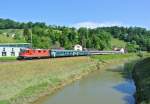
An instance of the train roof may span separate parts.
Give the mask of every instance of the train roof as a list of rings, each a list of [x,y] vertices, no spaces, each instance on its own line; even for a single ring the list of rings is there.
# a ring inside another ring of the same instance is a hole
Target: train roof
[[[50,50],[48,49],[37,49],[27,48],[23,48],[21,49],[28,50]]]
[[[63,50],[55,49],[51,49],[51,51],[65,51],[69,52],[67,51],[78,52],[86,52],[84,51],[71,50]]]

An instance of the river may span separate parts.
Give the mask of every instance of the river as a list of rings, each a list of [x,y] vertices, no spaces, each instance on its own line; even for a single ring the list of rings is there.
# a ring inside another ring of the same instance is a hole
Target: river
[[[101,70],[94,72],[91,74],[87,76],[82,79],[75,82],[67,86],[53,94],[47,97],[41,99],[37,102],[34,104],[135,104],[134,98],[133,95],[135,92],[135,88],[136,90],[134,83],[132,79],[127,77],[124,77],[124,65],[119,65],[121,66],[114,67],[110,69],[105,70]]]

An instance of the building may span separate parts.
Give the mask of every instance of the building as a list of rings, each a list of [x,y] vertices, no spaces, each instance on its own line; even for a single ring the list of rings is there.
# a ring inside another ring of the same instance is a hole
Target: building
[[[125,52],[124,48],[121,48],[120,51],[123,55]]]
[[[31,44],[29,43],[0,43],[0,57],[15,57],[19,56],[19,53],[21,49],[27,48],[31,48]]]
[[[74,50],[78,51],[82,51],[83,49],[81,45],[78,44],[74,46]]]
[[[116,48],[116,47],[112,50],[117,51],[119,51],[124,54],[125,53],[125,49],[123,48]]]

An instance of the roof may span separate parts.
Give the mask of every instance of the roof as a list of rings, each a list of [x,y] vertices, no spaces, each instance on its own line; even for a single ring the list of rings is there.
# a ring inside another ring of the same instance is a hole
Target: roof
[[[32,43],[0,43],[0,45],[30,45]]]
[[[73,45],[76,46],[82,46],[78,44],[75,44],[77,45]]]
[[[0,47],[23,47],[28,48],[26,47],[31,47],[31,44],[29,43],[0,43]]]

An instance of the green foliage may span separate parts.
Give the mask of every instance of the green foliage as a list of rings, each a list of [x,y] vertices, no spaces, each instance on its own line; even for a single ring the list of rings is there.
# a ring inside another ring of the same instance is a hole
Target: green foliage
[[[131,43],[127,43],[126,48],[127,51],[130,52],[137,52],[139,50],[139,46],[135,44],[137,43],[133,42]]]
[[[111,36],[108,32],[102,31],[102,30],[98,28],[96,29],[92,29],[90,30],[86,28],[81,28],[78,30],[77,30],[74,28],[61,27],[57,28],[56,26],[55,28],[53,27],[45,28],[37,27],[37,26],[32,29],[33,37],[33,45],[34,47],[43,48],[51,47],[52,48],[57,48],[64,47],[66,49],[72,49],[75,44],[80,44],[84,46],[82,47],[90,48],[94,48],[98,49],[103,50],[103,49],[111,46],[110,39],[111,41]],[[46,38],[42,43],[42,40],[45,36]]]
[[[150,31],[149,31],[144,28],[136,27],[128,27],[130,28],[120,27],[115,26],[113,27],[107,27],[101,28],[108,32],[110,32],[112,36],[121,40],[123,40],[127,42],[137,41],[136,42],[136,44],[139,45],[140,49],[141,49],[145,51],[150,51],[149,47],[150,45],[149,46],[150,41],[149,43],[150,35]]]
[[[150,58],[147,58],[137,63],[134,68],[133,73],[133,78],[134,78],[137,91],[136,92],[136,99],[138,104],[150,104],[150,75],[149,77],[150,73],[150,69],[149,71],[150,67]]]
[[[141,59],[144,55],[144,53],[140,52],[138,52],[137,56],[141,57]]]
[[[33,39],[33,47],[46,49],[50,48],[51,44],[51,39],[48,37],[43,37],[45,36],[39,37],[38,36],[34,34],[33,37],[32,41]]]
[[[111,44],[112,48],[116,47],[121,48],[125,48],[125,47],[127,43],[125,41],[114,38],[111,39]]]
[[[29,43],[31,42],[31,38],[32,32],[31,33],[30,29],[24,29],[23,33],[23,37],[24,36],[26,41]]]
[[[130,51],[135,52],[139,46],[139,49],[146,51],[150,51],[150,31],[146,30],[145,28],[133,27],[126,28],[124,27],[116,27],[118,26],[110,27],[101,27],[93,29],[81,28],[78,29],[61,26],[57,26],[51,25],[49,26],[44,23],[37,22],[35,23],[30,22],[26,23],[22,23],[16,22],[12,20],[6,19],[0,19],[0,29],[4,29],[4,31],[0,30],[0,34],[3,34],[6,29],[11,30],[12,30],[11,33],[14,33],[13,30],[19,30],[17,29],[23,30],[23,33],[19,33],[15,35],[15,39],[18,42],[31,42],[31,34],[34,34],[33,38],[33,44],[34,48],[43,48],[54,47],[55,49],[55,43],[59,43],[61,48],[62,47],[63,47],[67,49],[72,49],[72,48],[75,44],[79,44],[86,48],[90,48],[102,50],[110,49],[116,46],[122,47],[126,47],[122,42],[122,44],[118,43],[114,44],[111,45],[111,38],[113,37],[126,42],[130,42],[131,43],[126,45],[126,46],[129,50]],[[10,36],[10,33],[6,32],[6,35]],[[18,40],[20,40],[22,41],[18,41]],[[18,35],[20,34],[21,36]]]

